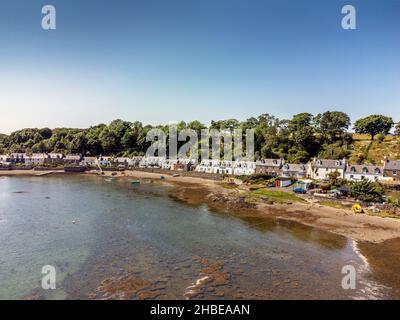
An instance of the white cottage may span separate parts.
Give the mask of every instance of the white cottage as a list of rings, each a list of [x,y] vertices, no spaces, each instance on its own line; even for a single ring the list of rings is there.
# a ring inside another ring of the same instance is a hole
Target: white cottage
[[[317,180],[329,180],[329,174],[333,172],[339,172],[339,178],[344,178],[344,174],[346,166],[346,159],[341,160],[321,159],[314,158],[312,162],[309,164],[309,168],[308,173],[311,178]]]
[[[233,174],[238,176],[245,175],[250,175],[255,174],[256,168],[256,163],[251,161],[238,161],[234,163],[234,167]]]
[[[139,167],[146,168],[162,168],[163,164],[166,160],[166,158],[164,157],[153,156],[151,157],[143,157],[139,165]]]
[[[111,162],[112,158],[108,156],[100,156],[97,161],[99,165],[103,167],[107,167],[111,166],[112,163]]]
[[[23,162],[27,165],[34,165],[32,166],[42,165],[44,164],[46,159],[47,159],[47,155],[45,154],[33,154],[29,156],[25,156],[25,162]]]
[[[347,165],[345,171],[344,178],[351,181],[355,181],[368,180],[373,182],[378,181],[383,179],[383,167],[376,166],[372,165]]]
[[[307,175],[307,165],[303,164],[293,164],[285,163],[282,167],[282,172],[281,176],[285,178],[294,177],[298,179],[302,179],[306,177]]]
[[[81,162],[81,165],[86,166],[97,166],[98,162],[98,161],[97,157],[87,156],[83,157],[83,158]]]

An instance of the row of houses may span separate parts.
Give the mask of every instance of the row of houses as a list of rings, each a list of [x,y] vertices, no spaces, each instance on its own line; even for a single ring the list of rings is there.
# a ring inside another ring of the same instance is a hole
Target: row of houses
[[[181,169],[187,171],[194,170],[199,172],[215,174],[238,175],[266,174],[277,177],[302,179],[309,178],[316,180],[329,180],[329,177],[332,172],[337,172],[337,177],[352,181],[359,181],[364,179],[372,181],[400,181],[400,160],[386,160],[380,165],[355,165],[348,163],[345,159],[341,160],[323,159],[314,158],[312,161],[306,164],[295,164],[287,163],[282,159],[261,159],[254,162],[248,161],[204,160],[197,164],[192,160],[167,160],[158,157],[144,158],[139,162],[139,167],[170,169],[173,170]],[[190,163],[190,167],[177,167],[176,163],[186,164]],[[175,162],[175,166],[170,164]]]
[[[77,154],[64,155],[60,153],[47,153],[49,154],[39,153],[28,154],[24,153],[12,153],[9,155],[0,155],[0,165],[11,165],[16,164],[28,166],[55,165],[66,166],[64,165],[79,166],[104,166],[106,167],[115,164],[125,164],[128,166],[134,166],[139,161],[141,161],[142,157],[132,158],[117,158],[102,156],[97,157],[76,155]]]
[[[400,160],[385,160],[381,166],[369,164],[367,165],[355,165],[348,163],[345,159],[341,160],[321,159],[315,158],[307,164],[295,164],[287,163],[282,159],[264,159],[253,162],[240,161],[238,162],[212,160],[204,161],[196,167],[196,171],[202,172],[226,174],[241,175],[262,174],[266,174],[277,177],[302,179],[309,178],[316,180],[329,180],[329,177],[332,172],[337,172],[337,177],[352,181],[359,181],[364,179],[372,181],[400,181]]]
[[[323,159],[314,158],[311,162],[304,164],[293,164],[287,163],[282,159],[260,159],[256,161],[236,161],[214,160],[204,160],[199,163],[193,159],[167,159],[164,157],[111,157],[101,156],[97,157],[76,155],[68,155],[64,156],[60,153],[38,154],[13,153],[9,155],[0,155],[0,165],[23,164],[29,166],[52,165],[79,165],[89,167],[95,167],[99,166],[104,167],[116,166],[120,167],[157,168],[168,170],[194,171],[213,174],[240,175],[265,174],[277,177],[302,179],[307,178],[318,180],[328,180],[331,172],[337,172],[338,178],[343,178],[348,180],[357,181],[365,179],[372,181],[400,181],[400,160],[387,160],[383,161],[382,165],[355,165],[348,163],[345,158],[341,160]]]
[[[343,178],[352,181],[359,181],[364,179],[372,181],[400,181],[400,160],[384,160],[382,165],[374,165],[370,164],[364,165],[356,165],[349,163],[344,159],[343,160],[321,159],[315,158],[307,164],[292,164],[286,163],[282,160],[271,159],[261,160],[261,164],[256,162],[256,173],[261,173],[270,174],[283,177],[310,178],[316,180],[329,180],[330,173],[337,172],[339,178]]]
[[[321,159],[313,159],[313,161],[308,164],[307,176],[316,180],[328,180],[331,173],[333,172],[337,172],[339,178],[343,178],[350,181],[358,181],[362,180],[377,181],[400,181],[400,160],[384,160],[381,165],[377,165],[367,164],[359,165],[348,163],[345,159],[341,160]]]
[[[47,165],[63,165],[68,164],[75,165],[79,165],[82,158],[78,155],[69,155],[65,156],[60,153],[47,153],[49,154],[39,153],[30,154],[22,153],[12,153],[9,155],[0,155],[0,164],[4,165],[11,164],[20,164],[28,166]]]

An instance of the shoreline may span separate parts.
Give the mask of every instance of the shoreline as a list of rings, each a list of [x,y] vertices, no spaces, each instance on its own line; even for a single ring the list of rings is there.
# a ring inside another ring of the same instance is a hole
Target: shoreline
[[[181,188],[176,188],[171,192],[170,196],[180,201],[195,205],[207,204],[211,209],[220,210],[225,212],[234,211],[240,214],[283,219],[300,223],[307,226],[341,235],[355,241],[364,241],[374,243],[380,243],[391,239],[400,238],[400,219],[386,218],[364,214],[355,214],[349,209],[335,208],[309,202],[279,203],[275,202],[272,204],[264,202],[259,199],[250,205],[248,202],[239,202],[237,197],[242,198],[251,195],[249,190],[223,188],[223,182],[210,179],[180,175],[173,177],[177,172],[169,172],[159,173],[137,170],[126,170],[113,176],[111,172],[105,171],[103,175],[94,172],[78,173],[72,173],[45,171],[21,170],[12,170],[8,171],[0,171],[0,177],[7,176],[46,176],[66,174],[71,175],[82,174],[106,177],[122,178],[127,177],[141,179],[157,180],[170,183]],[[163,181],[159,178],[163,176]]]

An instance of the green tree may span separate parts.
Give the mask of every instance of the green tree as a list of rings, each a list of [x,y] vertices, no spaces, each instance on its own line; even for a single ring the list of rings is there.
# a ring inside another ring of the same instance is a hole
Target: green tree
[[[117,137],[113,131],[109,130],[109,128],[104,128],[104,130],[100,133],[99,138],[100,141],[105,154],[112,154],[116,151],[117,141]]]
[[[380,133],[385,135],[389,133],[394,124],[393,119],[382,115],[370,115],[370,116],[360,119],[355,122],[354,127],[356,133],[365,134],[371,134],[371,141],[373,141],[375,136]]]
[[[72,139],[71,141],[72,149],[71,151],[74,153],[80,153],[85,154],[88,146],[87,147],[88,140],[85,133],[84,132],[80,132],[76,134],[75,134]]]
[[[329,181],[332,186],[336,186],[339,178],[340,177],[340,173],[336,170],[337,171],[333,171],[328,174]]]
[[[44,138],[42,139],[49,139],[52,135],[52,130],[48,128],[43,128],[39,130],[39,134]]]
[[[335,142],[339,136],[340,136],[347,130],[350,125],[350,118],[346,113],[337,111],[328,111],[318,115],[314,118],[317,127],[327,142],[331,143]]]
[[[384,189],[383,188],[380,184],[376,182],[372,182],[368,180],[364,179],[364,180],[357,182],[352,183],[350,186],[350,193],[355,197],[361,200],[372,202],[381,202],[383,198],[384,193]]]
[[[289,132],[293,134],[294,133],[305,128],[307,128],[312,127],[313,115],[309,113],[301,113],[293,116],[291,120],[290,120],[288,124],[288,128]]]
[[[316,134],[316,131],[313,125],[313,115],[309,113],[301,113],[293,116],[293,117],[288,123],[287,128],[289,136],[288,141],[291,150],[290,154],[291,161],[296,162],[304,162],[309,160],[309,157],[315,155],[320,147]]]

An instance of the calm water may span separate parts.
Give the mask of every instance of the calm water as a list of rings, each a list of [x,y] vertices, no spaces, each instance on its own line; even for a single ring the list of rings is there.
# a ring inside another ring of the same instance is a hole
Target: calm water
[[[265,299],[285,298],[290,299],[387,297],[391,293],[389,289],[369,280],[369,273],[363,261],[353,249],[352,242],[344,238],[297,224],[264,218],[240,217],[240,215],[212,212],[205,206],[190,206],[170,199],[167,194],[172,186],[160,182],[132,185],[128,179],[109,180],[99,177],[70,176],[66,177],[0,177],[0,299],[33,298],[44,299],[128,298],[184,299],[190,298],[238,299],[242,298]],[[341,268],[349,263],[359,271],[356,290],[343,290],[341,286]],[[41,270],[44,265],[54,265],[57,272],[57,290],[41,290]],[[112,286],[105,290],[105,282]]]

